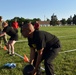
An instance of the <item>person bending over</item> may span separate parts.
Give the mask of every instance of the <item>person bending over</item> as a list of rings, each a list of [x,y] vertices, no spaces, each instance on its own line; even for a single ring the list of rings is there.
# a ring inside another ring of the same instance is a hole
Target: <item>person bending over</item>
[[[40,64],[42,61],[43,59],[44,61],[44,63],[46,75],[54,75],[54,71],[52,62],[58,54],[58,53],[61,49],[61,47],[59,39],[54,35],[45,31],[35,30],[33,25],[29,23],[24,25],[23,24],[22,31],[22,35],[26,38],[28,38],[28,44],[30,47],[30,64],[34,65],[34,67],[35,67],[33,71],[29,72],[30,73],[33,75],[42,75],[40,74],[39,74],[38,69],[40,65]]]

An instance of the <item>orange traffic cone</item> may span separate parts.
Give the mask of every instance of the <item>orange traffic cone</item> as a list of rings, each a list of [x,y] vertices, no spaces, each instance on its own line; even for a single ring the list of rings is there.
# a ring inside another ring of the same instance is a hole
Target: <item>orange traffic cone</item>
[[[25,54],[24,56],[24,60],[25,62],[29,62],[29,60],[27,56]]]
[[[7,48],[8,47],[4,46],[4,50],[7,50]]]

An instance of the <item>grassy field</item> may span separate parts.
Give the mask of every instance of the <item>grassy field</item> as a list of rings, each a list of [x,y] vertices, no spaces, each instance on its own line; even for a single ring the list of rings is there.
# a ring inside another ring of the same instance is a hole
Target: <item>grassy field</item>
[[[73,50],[76,49],[76,26],[54,26],[54,27],[52,26],[50,27],[40,27],[40,30],[43,30],[51,33],[56,35],[60,40],[61,42],[62,48],[59,54],[55,60],[53,61],[55,70],[55,74],[58,75],[76,75],[76,51],[66,52],[65,51]],[[19,58],[21,57],[15,56],[9,56],[5,50],[1,49],[0,50],[0,75],[23,75],[22,72],[23,69],[26,64],[29,64],[25,62],[24,63],[23,59]],[[29,46],[28,48],[27,42],[17,42],[15,45],[15,52],[21,55],[22,56],[26,55],[25,54],[29,57],[29,51],[30,53],[29,48]],[[3,65],[7,63],[7,62],[12,63],[10,62],[16,63],[16,68],[10,69],[3,68]],[[26,39],[20,36],[22,35],[19,33],[19,40],[28,40]],[[42,65],[43,67],[43,62]]]

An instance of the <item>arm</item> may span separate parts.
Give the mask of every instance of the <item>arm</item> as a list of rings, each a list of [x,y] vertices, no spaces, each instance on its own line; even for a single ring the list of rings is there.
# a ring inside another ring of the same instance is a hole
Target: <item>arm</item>
[[[42,48],[42,49],[38,51],[37,62],[36,60],[35,72],[36,72],[38,68],[41,61],[44,48]]]
[[[34,48],[30,48],[31,52],[30,50],[30,64],[33,64],[34,59],[35,55],[35,49]]]
[[[6,35],[6,32],[2,32],[0,35],[0,37]]]
[[[37,70],[41,61],[42,56],[44,48],[42,48],[42,49],[38,51],[37,62],[36,60],[36,65],[34,69],[31,73],[32,75],[36,75]]]

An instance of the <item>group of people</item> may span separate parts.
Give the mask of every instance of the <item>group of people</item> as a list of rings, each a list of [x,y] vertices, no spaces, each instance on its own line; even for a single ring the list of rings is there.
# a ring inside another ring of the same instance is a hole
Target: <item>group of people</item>
[[[13,55],[14,55],[14,45],[18,39],[18,23],[16,19],[15,20],[10,28],[10,26],[9,26],[7,22],[2,20],[2,16],[0,16],[0,44],[2,48],[2,38],[3,38],[5,45],[8,51],[8,54]],[[8,41],[7,40],[6,36],[7,37],[8,34],[10,37]]]
[[[34,66],[34,70],[30,72],[29,73],[29,74],[34,75],[42,75],[42,73],[40,69],[40,63],[44,60],[45,71],[46,75],[54,75],[54,70],[52,62],[58,54],[58,53],[61,49],[61,47],[60,40],[54,35],[45,31],[43,31],[39,30],[39,25],[37,21],[34,26],[30,23],[27,23],[22,26],[21,33],[23,36],[23,37],[28,39],[28,44],[30,48],[30,59],[29,64],[30,64]],[[18,39],[18,36],[16,28],[14,31],[14,28],[10,27],[9,27],[7,22],[3,22],[3,29],[0,35],[0,37],[6,35],[7,33],[10,37],[10,38],[7,44],[8,52],[8,53],[13,55],[14,53],[14,45]]]
[[[13,55],[14,55],[14,45],[18,39],[18,31],[19,25],[16,18],[15,20],[14,20],[11,26],[9,26],[7,22],[3,21],[3,19],[1,15],[0,18],[0,48],[2,48],[2,38],[3,40],[5,45],[8,50],[8,54]],[[37,22],[37,20],[34,26],[34,28],[38,30],[39,28],[39,24]],[[21,34],[22,32],[22,27],[24,24],[24,22],[22,22],[21,27]],[[7,42],[7,35],[11,36],[10,37],[10,38]]]

